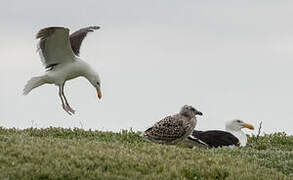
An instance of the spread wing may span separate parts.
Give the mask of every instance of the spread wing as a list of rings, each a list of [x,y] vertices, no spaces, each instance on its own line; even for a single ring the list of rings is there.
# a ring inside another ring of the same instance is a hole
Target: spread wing
[[[224,131],[217,130],[203,131],[198,131],[194,130],[190,136],[187,138],[189,139],[208,146],[213,147],[231,146],[232,145],[239,146],[239,140],[235,136],[228,132]]]
[[[43,64],[46,68],[49,68],[61,63],[68,62],[73,62],[75,58],[74,59],[75,56],[71,48],[70,42],[69,39],[69,29],[61,27],[49,27],[47,28],[41,29],[37,34],[36,39],[40,39],[38,45],[38,51],[41,58],[41,60]]]
[[[158,122],[152,127],[146,130],[145,133],[147,136],[153,139],[157,140],[172,141],[182,137],[185,135],[186,131],[182,120],[175,116],[167,116],[167,117]]]
[[[89,32],[93,32],[93,31],[98,29],[101,27],[95,26],[91,26],[89,27],[83,28],[79,30],[76,31],[70,35],[70,41],[72,49],[75,55],[79,56],[80,50],[81,45],[83,40]]]

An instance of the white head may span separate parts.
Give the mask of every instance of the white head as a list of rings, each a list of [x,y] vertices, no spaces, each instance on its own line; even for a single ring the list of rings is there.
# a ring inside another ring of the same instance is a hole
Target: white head
[[[93,86],[95,87],[97,91],[98,97],[100,99],[102,98],[101,85],[101,81],[99,76],[98,73],[94,72],[95,71],[90,71],[90,73],[89,73],[85,76],[89,81],[92,85]]]
[[[246,134],[242,131],[240,130],[243,128],[247,128],[252,130],[254,129],[253,125],[246,123],[241,120],[235,119],[237,120],[234,120],[226,122],[226,130],[231,133],[236,137],[239,139],[240,145],[241,146],[245,146],[247,142],[247,138]]]
[[[203,113],[197,110],[191,106],[187,105],[185,105],[181,108],[180,113],[180,115],[183,115],[189,117],[193,117],[197,115],[198,115],[202,116],[203,114]]]
[[[239,131],[243,128],[247,128],[251,130],[253,130],[254,129],[253,125],[246,123],[241,120],[236,119],[231,121],[226,122],[226,130],[229,131]]]

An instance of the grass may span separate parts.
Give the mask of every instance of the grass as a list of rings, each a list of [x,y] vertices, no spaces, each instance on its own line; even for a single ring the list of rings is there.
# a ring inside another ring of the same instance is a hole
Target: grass
[[[253,136],[249,137],[249,141],[247,147],[234,149],[228,148],[209,149],[199,148],[188,148],[183,145],[173,146],[160,145],[147,142],[140,137],[138,132],[128,131],[122,131],[119,133],[95,131],[87,131],[80,129],[49,128],[45,129],[29,129],[21,130],[0,128],[0,180],[11,179],[104,179],[184,179],[246,179],[244,180],[262,179],[266,180],[271,179],[275,180],[280,179],[293,179],[293,136],[288,136],[284,133],[267,134],[259,137]]]

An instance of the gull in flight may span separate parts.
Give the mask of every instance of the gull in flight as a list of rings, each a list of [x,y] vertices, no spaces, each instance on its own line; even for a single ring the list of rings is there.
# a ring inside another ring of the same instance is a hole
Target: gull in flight
[[[101,89],[101,81],[98,74],[94,71],[90,65],[81,59],[79,58],[80,48],[83,40],[89,32],[99,29],[101,27],[95,26],[83,28],[69,35],[69,29],[62,27],[49,27],[42,29],[37,33],[36,38],[39,39],[38,47],[38,51],[42,62],[46,69],[46,73],[44,75],[31,78],[24,87],[23,94],[26,95],[33,89],[45,84],[54,84],[59,87],[59,96],[61,100],[63,109],[70,115],[74,114],[76,112],[70,106],[64,94],[64,86],[66,81],[76,78],[81,76],[86,78],[92,85],[97,91],[98,97],[100,100],[102,96]]]

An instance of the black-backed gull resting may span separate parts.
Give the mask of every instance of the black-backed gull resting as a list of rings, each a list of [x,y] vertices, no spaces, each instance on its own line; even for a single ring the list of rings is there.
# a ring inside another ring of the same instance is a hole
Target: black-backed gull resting
[[[233,146],[245,146],[247,142],[247,137],[245,133],[240,129],[245,128],[247,128],[252,130],[254,129],[253,125],[244,122],[240,120],[231,120],[233,121],[228,121],[226,124],[226,131],[216,130],[200,131],[194,130],[190,136],[188,136],[188,139],[208,147],[214,147]]]

